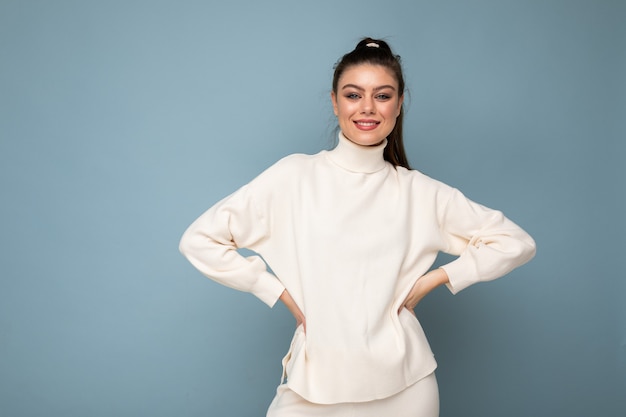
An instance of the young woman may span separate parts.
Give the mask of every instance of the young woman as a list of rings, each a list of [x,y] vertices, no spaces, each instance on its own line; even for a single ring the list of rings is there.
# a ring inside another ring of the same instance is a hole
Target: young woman
[[[400,61],[384,41],[366,38],[336,64],[331,95],[332,104],[340,129],[337,147],[314,155],[295,154],[284,158],[230,196],[217,203],[192,224],[182,238],[180,250],[200,272],[225,285],[252,293],[271,307],[280,299],[296,318],[297,327],[289,350],[283,361],[283,380],[267,413],[268,417],[325,416],[437,417],[439,409],[434,357],[412,308],[435,287],[445,284],[454,294],[476,282],[496,279],[534,257],[535,243],[527,233],[500,213],[468,200],[459,191],[409,168],[403,145],[402,132],[404,82]],[[459,256],[453,261],[437,269],[429,271],[439,251]],[[262,255],[275,274],[269,272],[260,257],[242,257],[236,249],[246,247]]]

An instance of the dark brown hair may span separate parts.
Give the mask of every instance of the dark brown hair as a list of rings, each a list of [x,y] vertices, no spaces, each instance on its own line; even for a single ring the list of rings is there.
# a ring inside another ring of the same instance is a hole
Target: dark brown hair
[[[337,95],[338,83],[340,78],[346,69],[358,65],[365,64],[380,65],[390,70],[394,76],[398,84],[399,93],[403,96],[405,87],[400,56],[394,54],[390,47],[385,41],[368,38],[363,38],[356,46],[354,50],[344,55],[335,65],[332,87],[333,92]],[[401,108],[400,113],[396,120],[396,123],[394,128],[387,138],[388,142],[383,154],[385,160],[396,166],[400,166],[410,169],[403,143],[403,108]]]

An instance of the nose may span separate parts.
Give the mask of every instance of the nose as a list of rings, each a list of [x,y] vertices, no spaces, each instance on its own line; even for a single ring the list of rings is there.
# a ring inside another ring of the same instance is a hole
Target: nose
[[[374,114],[375,112],[375,106],[374,102],[372,98],[366,98],[368,97],[361,99],[361,113],[364,114]]]

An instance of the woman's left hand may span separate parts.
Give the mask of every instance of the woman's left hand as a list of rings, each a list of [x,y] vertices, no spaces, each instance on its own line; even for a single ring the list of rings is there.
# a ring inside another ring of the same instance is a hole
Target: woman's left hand
[[[430,271],[418,279],[402,304],[398,313],[404,308],[407,308],[412,313],[417,304],[429,293],[438,286],[443,285],[449,282],[447,274],[443,269],[440,268]]]

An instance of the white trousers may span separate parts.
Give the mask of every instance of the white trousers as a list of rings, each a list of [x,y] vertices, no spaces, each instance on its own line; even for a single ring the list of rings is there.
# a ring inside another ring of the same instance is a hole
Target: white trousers
[[[304,399],[283,384],[277,388],[277,393],[268,410],[266,417],[384,417],[388,416],[399,417],[439,417],[439,393],[435,374],[433,373],[393,396],[382,399],[356,403],[320,404],[312,403]]]

